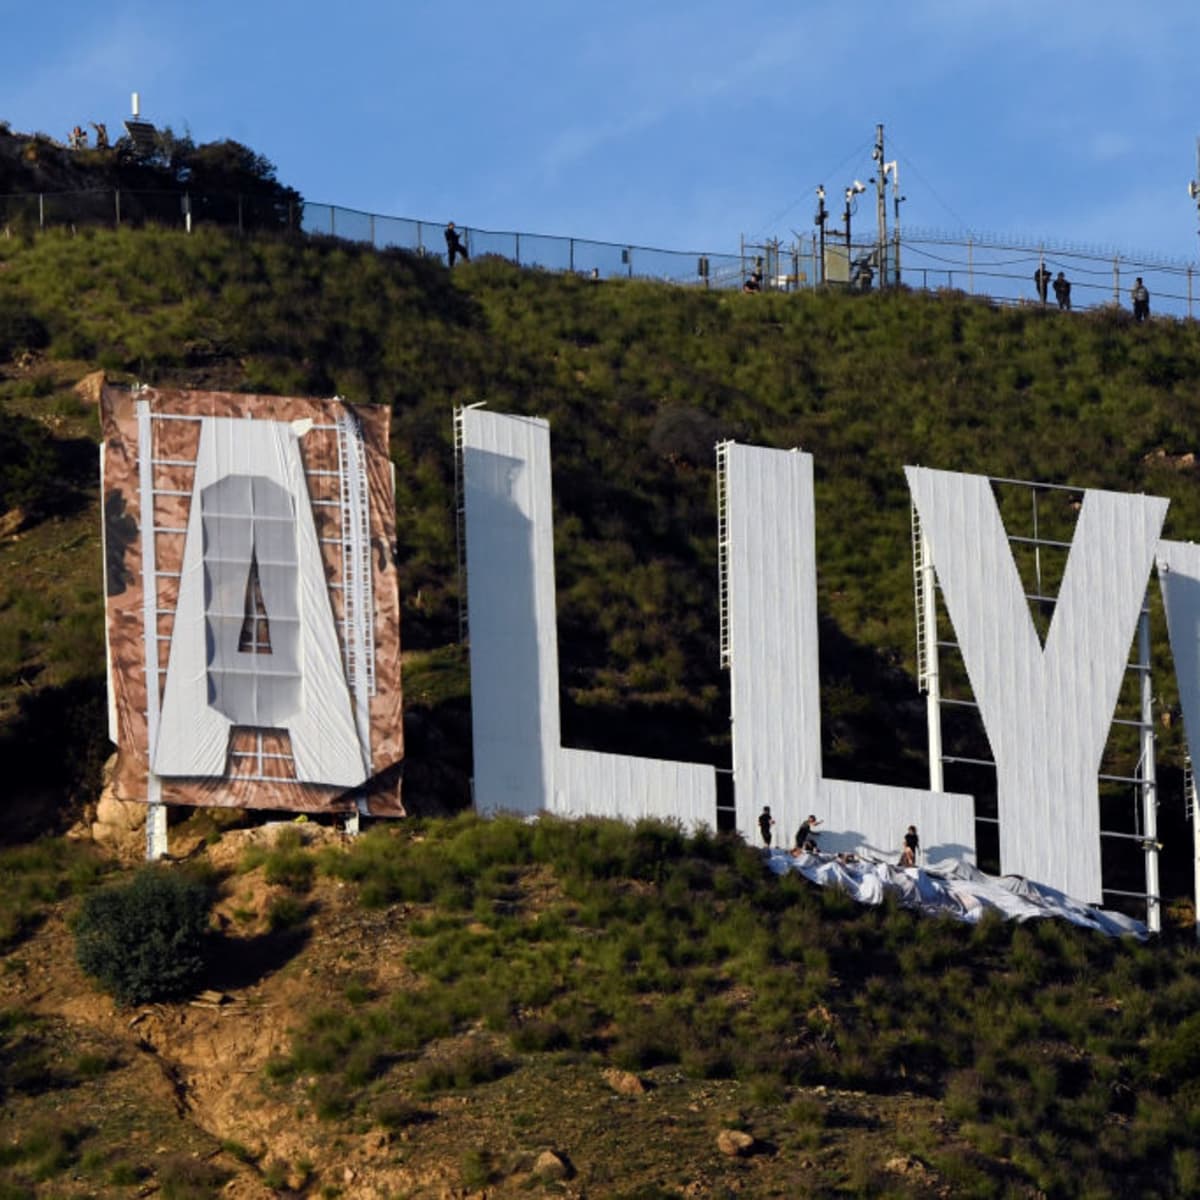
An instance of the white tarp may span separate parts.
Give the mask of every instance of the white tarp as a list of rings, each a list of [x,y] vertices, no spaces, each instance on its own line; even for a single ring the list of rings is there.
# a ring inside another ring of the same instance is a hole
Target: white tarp
[[[978,923],[987,912],[995,912],[1005,919],[1023,921],[1035,918],[1056,917],[1111,936],[1130,935],[1144,940],[1147,935],[1145,924],[1119,913],[1103,910],[1071,898],[1057,890],[1017,876],[990,876],[968,863],[944,861],[932,867],[902,868],[888,863],[863,860],[848,863],[829,853],[806,853],[795,856],[784,850],[765,851],[770,869],[779,876],[794,871],[822,887],[839,887],[861,904],[880,905],[889,894],[902,905],[932,916],[944,915],[969,923]]]
[[[463,447],[475,804],[480,813],[511,812],[533,815],[543,810],[569,816],[676,819],[691,827],[716,824],[716,778],[713,766],[566,748],[561,745],[549,425],[544,420],[465,409]]]
[[[814,813],[830,831],[824,846],[837,851],[880,854],[900,848],[906,827],[915,823],[929,859],[973,859],[975,852],[974,800],[968,795],[826,778],[822,765],[813,458],[809,453],[728,444],[729,617],[731,649],[730,685],[737,828],[748,842],[756,840],[758,816],[764,805],[772,808],[778,842],[790,845],[803,819]]]
[[[1086,490],[1045,645],[1039,639],[990,481],[985,477],[906,466],[910,490],[931,548],[938,581],[993,754],[997,775],[1001,868],[1007,872],[1054,881],[1070,892],[1098,903],[1102,894],[1098,775],[1168,504],[1165,499]]]
[[[160,776],[218,777],[226,771],[230,731],[235,725],[287,728],[298,781],[351,787],[363,782],[367,773],[353,715],[299,448],[299,430],[285,422],[202,417],[176,614],[152,769]],[[253,562],[256,566],[272,640],[270,653],[240,650],[239,633],[246,619],[246,593]]]

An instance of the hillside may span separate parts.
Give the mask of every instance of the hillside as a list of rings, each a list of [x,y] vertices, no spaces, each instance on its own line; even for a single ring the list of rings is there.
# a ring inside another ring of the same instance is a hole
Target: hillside
[[[570,745],[727,763],[727,682],[718,669],[713,442],[722,436],[815,454],[826,774],[922,785],[926,777],[923,708],[912,678],[914,652],[906,463],[1169,496],[1168,537],[1195,538],[1200,527],[1194,460],[1200,332],[1169,320],[1136,327],[1119,311],[1081,315],[994,306],[956,294],[745,296],[521,271],[494,259],[447,271],[434,260],[317,240],[243,239],[205,228],[190,236],[147,229],[0,240],[0,386],[3,520],[22,527],[2,544],[0,675],[1,754],[10,777],[55,799],[91,797],[103,756],[94,411],[71,387],[97,368],[116,380],[342,396],[392,408],[410,737],[406,798],[416,811],[446,811],[465,803],[468,759],[464,660],[458,649],[452,492],[451,408],[484,399],[496,410],[542,415],[552,422],[564,734]],[[1170,889],[1190,888],[1180,800],[1182,757],[1169,662],[1160,636],[1156,656],[1162,794]],[[962,721],[948,727],[947,746],[979,752],[978,729]],[[1119,774],[1137,748],[1114,744],[1109,765]],[[1130,818],[1115,797],[1105,823],[1118,828]],[[960,773],[949,786],[986,790],[986,781]]]
[[[114,872],[69,843],[0,854],[8,885],[0,903],[0,1106],[0,1193],[6,1197],[326,1198],[558,1196],[674,1200],[684,1197],[1194,1195],[1200,1180],[1198,961],[1191,938],[1150,947],[1120,943],[1057,923],[960,925],[892,908],[864,909],[835,891],[766,878],[758,853],[733,840],[600,822],[528,824],[467,818],[379,827],[348,847],[335,832],[297,824],[210,834],[186,864],[160,869],[206,881],[218,896],[204,988],[187,999],[117,1007],[75,965],[67,917]]]
[[[123,870],[64,841],[27,845],[37,832],[64,830],[95,802],[105,756],[95,371],[117,380],[345,397],[392,408],[407,700],[405,801],[414,813],[451,814],[466,805],[470,755],[466,663],[457,638],[450,411],[464,402],[547,417],[552,425],[564,734],[568,744],[727,763],[729,698],[718,667],[713,442],[723,436],[815,454],[825,773],[922,785],[925,779],[923,706],[914,686],[907,463],[1170,496],[1167,536],[1196,539],[1200,526],[1193,434],[1200,414],[1200,332],[1190,324],[994,307],[958,294],[743,296],[527,272],[487,259],[458,268],[339,243],[198,229],[191,237],[152,229],[0,238],[0,768],[7,783],[0,916],[0,1100],[11,1119],[0,1152],[0,1195],[350,1195],[828,1195],[1190,1194],[1200,1174],[1195,1098],[1197,959],[1189,937],[1124,947],[1052,925],[963,929],[765,879],[758,857],[721,838],[690,841],[654,828],[480,826],[467,816],[378,829],[347,850],[331,831],[291,827],[273,851],[239,814],[192,814],[171,838],[218,894],[211,999],[118,1010],[74,966],[67,922],[82,897]],[[1182,740],[1157,610],[1162,818],[1169,895],[1190,890],[1190,850],[1181,805]],[[715,1147],[727,1127],[751,1133],[753,1153],[728,1157]],[[561,1154],[567,1179],[535,1176],[542,1150]],[[968,748],[978,731],[955,722],[946,743]],[[1129,766],[1129,746],[1113,743],[1109,766]]]

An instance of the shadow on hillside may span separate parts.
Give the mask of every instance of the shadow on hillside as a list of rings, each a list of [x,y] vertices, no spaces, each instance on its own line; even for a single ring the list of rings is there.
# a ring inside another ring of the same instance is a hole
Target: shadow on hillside
[[[458,697],[429,706],[406,703],[404,714],[405,759],[402,798],[406,812],[413,817],[446,816],[471,807],[472,746],[470,698]]]
[[[299,954],[309,942],[312,933],[307,925],[296,925],[246,938],[227,936],[216,940],[205,977],[206,984],[218,991],[232,992],[254,985],[284,966]]]
[[[0,844],[18,844],[40,835],[62,833],[73,820],[81,803],[98,795],[103,765],[108,752],[105,686],[102,676],[26,692],[21,696],[16,713],[0,727],[0,779],[4,781],[5,819],[0,825]]]

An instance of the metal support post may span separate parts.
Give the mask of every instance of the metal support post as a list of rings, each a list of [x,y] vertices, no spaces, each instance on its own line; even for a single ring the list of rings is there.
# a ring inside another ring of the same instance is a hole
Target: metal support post
[[[877,217],[878,231],[877,266],[880,277],[880,287],[886,287],[888,283],[886,269],[887,226],[886,181],[887,167],[885,162],[884,143],[884,126],[880,122],[876,128],[876,140],[872,155],[875,166],[875,178],[877,198]]]
[[[119,188],[114,191],[115,223],[118,228],[121,223],[120,189]]]
[[[167,806],[153,799],[147,806],[146,817],[146,860],[150,862],[158,861],[168,855]],[[148,795],[161,796],[161,780],[151,772],[148,778]]]
[[[973,259],[973,238],[968,236],[967,246],[968,264],[968,288],[969,294],[974,294]]]
[[[931,550],[923,530],[921,534],[922,608],[922,617],[925,652],[925,676],[927,704],[928,747],[931,791],[944,792],[943,748],[940,715],[940,676],[938,650],[936,579]]]
[[[45,225],[44,206],[44,194],[40,192],[38,196],[39,206],[39,227],[44,229]]]
[[[1196,938],[1200,942],[1200,815],[1197,811],[1197,795],[1195,778],[1190,753],[1185,760],[1185,795],[1186,813],[1191,822],[1193,839],[1193,873],[1194,877],[1193,894],[1194,928]]]
[[[153,459],[153,415],[148,400],[137,400],[139,516],[142,530],[142,611],[146,691],[147,749],[148,770],[147,775],[146,860],[154,861],[165,856],[168,848],[166,809],[161,802],[161,779],[153,770],[160,713],[160,685],[158,619],[158,571],[156,559]]]
[[[1143,826],[1147,900],[1147,928],[1154,933],[1161,932],[1161,913],[1157,831],[1157,797],[1155,751],[1155,735],[1153,721],[1153,694],[1150,667],[1151,659],[1149,599],[1147,595],[1139,620],[1138,639],[1140,678],[1142,731],[1141,735]]]
[[[1113,300],[1115,304],[1120,304],[1120,287],[1119,264],[1119,256],[1114,256],[1113,261]]]

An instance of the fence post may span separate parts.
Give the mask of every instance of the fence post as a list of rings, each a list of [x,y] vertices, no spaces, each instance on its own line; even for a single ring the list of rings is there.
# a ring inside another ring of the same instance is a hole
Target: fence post
[[[121,222],[120,191],[118,187],[114,192],[115,216],[116,225],[119,229]]]
[[[375,229],[375,213],[369,214],[370,234],[370,239],[372,247],[375,247],[376,242]]]
[[[573,237],[569,239],[569,270],[573,273],[575,268],[574,265],[574,243],[575,239]]]
[[[520,249],[520,233],[516,232],[514,235],[515,241],[515,260],[517,265],[521,266]]]
[[[422,223],[419,219],[416,223],[417,241],[417,249],[418,253],[423,252]]]
[[[244,233],[243,218],[243,198],[240,192],[237,196],[238,229],[240,234]]]
[[[974,294],[973,270],[973,238],[969,236],[967,245],[968,257],[969,294]]]
[[[330,204],[330,235],[335,237],[335,216],[336,206]]]
[[[39,204],[39,228],[44,229],[45,224],[44,215],[44,194],[40,192],[38,196]]]
[[[1120,301],[1119,266],[1119,256],[1114,255],[1113,264],[1113,295],[1114,303],[1119,305]]]
[[[1192,268],[1190,264],[1187,269],[1187,288],[1188,292],[1187,299],[1187,314],[1189,319],[1193,317],[1192,305],[1193,289]]]

